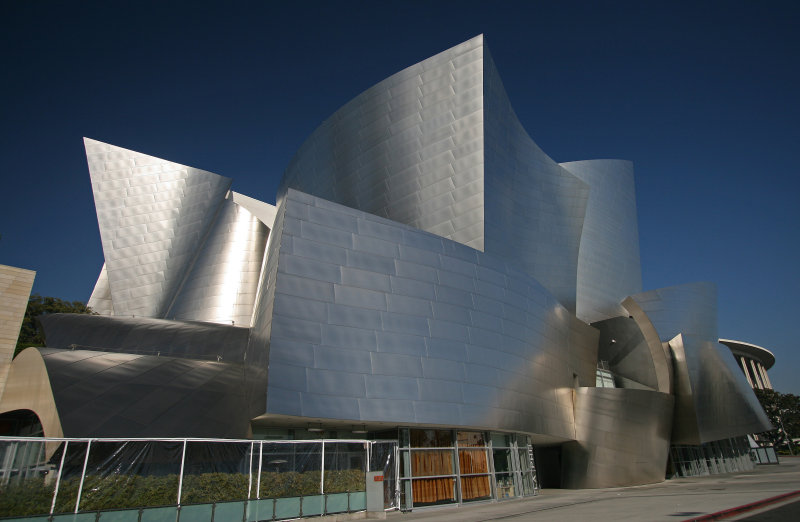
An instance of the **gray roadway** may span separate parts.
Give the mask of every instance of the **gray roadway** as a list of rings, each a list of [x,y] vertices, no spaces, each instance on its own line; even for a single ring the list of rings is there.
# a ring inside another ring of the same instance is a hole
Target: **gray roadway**
[[[740,506],[800,489],[800,457],[782,457],[780,465],[760,466],[750,472],[669,480],[659,484],[624,488],[613,488],[590,490],[569,490],[545,489],[538,496],[524,499],[457,507],[442,507],[417,510],[411,513],[391,513],[387,518],[388,522],[434,521],[439,522],[474,522],[500,520],[512,522],[530,520],[538,522],[598,521],[669,521],[676,522]],[[790,501],[772,505],[762,510],[750,512],[728,520],[745,520],[753,522],[800,521],[800,497],[794,497]]]

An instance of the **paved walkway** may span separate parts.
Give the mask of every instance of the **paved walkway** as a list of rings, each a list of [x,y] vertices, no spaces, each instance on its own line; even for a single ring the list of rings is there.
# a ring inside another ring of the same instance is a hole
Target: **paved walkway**
[[[669,480],[655,485],[587,490],[544,489],[538,496],[524,499],[457,507],[444,507],[416,510],[411,513],[390,513],[386,519],[390,522],[432,521],[441,522],[479,522],[497,520],[512,522],[531,520],[538,522],[598,521],[665,521],[678,522],[748,504],[782,494],[800,490],[800,457],[782,457],[780,465],[759,466],[751,472]],[[752,511],[727,520],[741,520],[768,522],[800,519],[800,497],[794,497],[787,501],[772,504],[758,511]]]

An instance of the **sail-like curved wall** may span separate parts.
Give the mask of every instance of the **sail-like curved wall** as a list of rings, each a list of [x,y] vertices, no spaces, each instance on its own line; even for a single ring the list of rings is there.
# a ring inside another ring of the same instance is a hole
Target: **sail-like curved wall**
[[[663,342],[669,342],[675,369],[676,416],[673,428],[673,444],[695,444],[766,431],[772,428],[757,399],[738,368],[729,350],[718,343],[716,316],[717,297],[715,284],[707,283],[695,283],[660,289],[630,296],[649,317]]]
[[[569,310],[575,309],[578,256],[585,209],[590,187],[547,156],[528,136],[514,113],[481,35],[389,77],[353,99],[323,123],[300,148],[284,174],[278,198],[291,188],[424,230],[505,259],[535,278]]]
[[[590,160],[559,164],[591,187],[580,239],[580,249],[577,274],[577,299],[576,314],[578,318],[590,323],[614,317],[628,315],[620,303],[628,296],[642,292],[640,258],[633,167],[632,162],[619,160]]]
[[[483,214],[483,154],[484,142],[483,119],[483,37],[479,36],[396,73],[372,87],[342,107],[322,124],[299,149],[286,170],[279,191],[278,200],[291,188],[421,229],[482,250],[484,245]]]
[[[276,234],[280,241],[269,324],[256,322],[254,332],[269,332],[269,366],[266,419],[271,415],[419,425],[478,427],[532,433],[537,441],[549,442],[573,439],[572,388],[576,383],[594,384],[597,332],[577,319],[532,278],[496,257],[434,235],[289,189],[282,202],[283,221]]]

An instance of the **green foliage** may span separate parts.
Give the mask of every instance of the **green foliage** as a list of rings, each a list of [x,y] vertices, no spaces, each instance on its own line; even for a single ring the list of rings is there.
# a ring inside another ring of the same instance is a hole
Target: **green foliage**
[[[773,390],[754,390],[764,410],[775,429],[758,435],[770,441],[776,447],[787,446],[792,454],[795,450],[790,439],[800,438],[800,396],[780,393]]]
[[[14,481],[4,486],[0,486],[0,516],[21,516],[48,513],[51,505],[54,487],[54,483],[47,485],[42,477],[33,477]]]
[[[87,475],[83,486],[80,510],[85,511],[176,505],[179,476],[171,474],[161,476],[115,475],[105,476]],[[185,475],[183,481],[182,504],[197,504],[247,499],[249,480],[248,474],[205,473]],[[49,513],[54,487],[53,480],[48,485],[41,476],[13,481],[0,488],[0,516],[23,516]],[[261,498],[275,498],[320,495],[320,471],[303,472],[265,472],[261,474]],[[361,470],[325,471],[325,493],[336,493],[365,491],[364,474]],[[80,476],[63,479],[60,484],[54,513],[73,512],[80,480]],[[256,486],[254,476],[253,491]]]
[[[362,470],[350,469],[352,470],[330,471],[326,471],[324,477],[325,493],[340,493],[361,491],[365,491],[365,474]]]
[[[184,476],[182,491],[182,504],[208,503],[219,501],[229,501],[247,498],[249,481],[249,476],[245,474],[206,473],[197,475],[193,474]]]
[[[71,302],[52,297],[44,297],[37,294],[32,294],[29,299],[25,314],[23,320],[14,355],[15,356],[23,349],[31,346],[40,347],[45,346],[45,341],[43,333],[37,324],[35,319],[39,316],[54,313],[94,314],[93,310],[81,302],[75,300]]]

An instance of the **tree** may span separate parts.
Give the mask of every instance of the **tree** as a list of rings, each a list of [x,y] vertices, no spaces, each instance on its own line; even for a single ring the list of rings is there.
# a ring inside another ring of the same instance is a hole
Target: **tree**
[[[31,346],[40,347],[45,346],[44,334],[40,327],[36,321],[37,317],[53,313],[63,313],[94,314],[95,312],[85,304],[79,301],[65,301],[61,299],[52,297],[44,297],[37,294],[32,294],[29,299],[25,314],[23,320],[14,355],[15,356],[23,349]]]
[[[777,448],[787,444],[791,453],[794,454],[794,445],[791,440],[800,437],[800,396],[782,393],[767,389],[761,390],[755,389],[755,393],[770,421],[776,429],[758,435],[773,443]]]

